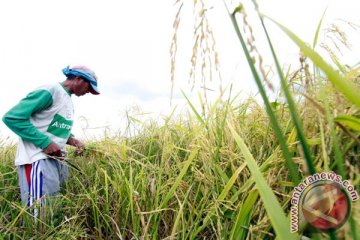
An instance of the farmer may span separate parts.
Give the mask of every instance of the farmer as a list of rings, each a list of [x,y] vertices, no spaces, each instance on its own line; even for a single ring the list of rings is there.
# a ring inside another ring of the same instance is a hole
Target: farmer
[[[67,174],[67,166],[59,160],[64,159],[65,147],[66,144],[76,147],[76,152],[81,153],[85,145],[71,134],[71,129],[73,124],[74,112],[71,95],[82,96],[89,92],[96,95],[99,94],[97,86],[97,78],[94,72],[85,66],[78,66],[71,68],[67,67],[62,70],[67,79],[60,83],[42,86],[31,92],[23,99],[3,116],[3,122],[16,134],[20,137],[18,144],[15,160],[15,164],[18,168],[19,183],[20,187],[22,204],[31,208],[32,214],[36,218],[46,206],[51,199],[55,199],[59,196],[60,186],[66,178]]]

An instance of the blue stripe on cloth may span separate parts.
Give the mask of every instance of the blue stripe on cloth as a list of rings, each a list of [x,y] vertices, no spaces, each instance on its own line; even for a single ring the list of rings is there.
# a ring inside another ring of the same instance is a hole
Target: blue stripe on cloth
[[[29,206],[32,206],[33,205],[34,195],[34,186],[33,186],[34,184],[33,183],[34,181],[35,163],[32,163],[32,167],[30,177],[30,202]]]
[[[43,195],[43,188],[42,190],[43,186],[43,175],[41,170],[40,172],[40,199]]]
[[[43,186],[43,178],[42,174],[41,169],[39,166],[41,160],[34,162],[32,165],[30,181],[30,197],[28,205],[30,207],[36,203],[41,199],[43,190],[42,188]],[[35,206],[33,210],[33,214],[34,218],[36,218],[38,214],[38,208]],[[42,200],[38,203],[40,203],[40,209],[42,205]]]

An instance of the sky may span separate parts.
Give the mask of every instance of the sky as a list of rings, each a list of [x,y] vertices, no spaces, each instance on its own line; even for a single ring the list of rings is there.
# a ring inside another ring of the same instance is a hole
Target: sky
[[[108,0],[31,0],[15,0],[11,1],[0,1],[0,63],[1,81],[0,112],[1,116],[29,92],[41,85],[59,82],[66,80],[61,71],[65,66],[85,65],[94,70],[99,79],[98,83],[101,94],[97,96],[91,95],[80,97],[73,96],[75,115],[74,134],[83,139],[89,139],[101,136],[105,131],[122,132],[126,123],[126,112],[138,119],[151,118],[160,119],[169,114],[174,107],[181,110],[186,108],[186,102],[181,93],[182,89],[194,102],[198,101],[199,84],[192,92],[189,82],[190,59],[192,54],[194,13],[192,1],[185,1],[181,10],[181,20],[177,34],[178,42],[173,99],[170,103],[171,83],[169,50],[174,31],[173,22],[180,4],[172,0],[147,1],[143,0],[126,1]],[[326,26],[340,18],[360,25],[359,4],[357,0],[304,0],[300,1],[278,0],[259,0],[260,10],[288,27],[305,41],[311,43],[318,23],[324,11],[328,6],[323,25]],[[242,51],[222,1],[208,0],[209,20],[213,29],[221,67],[222,83],[224,87],[234,84],[236,90],[247,96],[257,92],[247,65],[242,55]],[[284,34],[272,24],[268,23],[269,31],[280,59],[284,63],[298,64],[298,50]],[[359,62],[360,42],[359,32],[354,32],[351,38],[353,49],[342,54],[343,61],[351,65]],[[209,82],[209,95],[212,100],[219,95],[219,81]],[[14,139],[14,135],[1,121],[0,126],[0,139]],[[245,5],[251,21],[253,8],[249,0]],[[236,6],[237,1],[228,1],[230,7]],[[258,48],[263,51],[261,41],[261,34]],[[320,38],[325,38],[323,33]]]

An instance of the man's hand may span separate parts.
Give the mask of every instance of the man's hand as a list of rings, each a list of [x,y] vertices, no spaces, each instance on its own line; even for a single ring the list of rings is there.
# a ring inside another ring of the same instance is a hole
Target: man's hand
[[[62,157],[62,153],[60,147],[55,142],[51,142],[50,145],[49,145],[44,149],[44,153],[48,155],[58,157]]]
[[[69,138],[67,142],[67,144],[72,146],[76,147],[76,154],[80,154],[78,155],[82,154],[82,153],[84,149],[84,144],[79,140],[75,138]]]

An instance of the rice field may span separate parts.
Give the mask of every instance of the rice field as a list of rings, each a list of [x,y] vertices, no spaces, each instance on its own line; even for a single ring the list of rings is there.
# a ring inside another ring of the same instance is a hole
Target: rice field
[[[155,121],[144,122],[136,137],[128,138],[106,138],[100,141],[88,143],[83,157],[70,152],[68,161],[73,165],[68,183],[64,186],[62,200],[62,219],[60,225],[54,226],[44,223],[40,230],[23,226],[21,220],[28,212],[20,206],[16,170],[13,164],[15,146],[2,146],[0,154],[1,158],[0,173],[0,231],[2,237],[16,239],[46,239],[50,238],[59,239],[275,239],[277,233],[274,227],[275,223],[266,205],[278,206],[286,222],[286,226],[280,226],[282,232],[290,234],[289,215],[291,195],[296,184],[292,179],[273,129],[269,125],[269,118],[264,108],[252,99],[242,102],[237,102],[235,97],[225,101],[219,100],[203,118],[197,111],[178,116],[169,116],[164,125],[159,126]],[[346,176],[359,191],[359,133],[349,128],[345,131],[328,123],[326,116],[308,100],[304,99],[298,103],[298,109],[302,117],[310,152],[313,157],[313,164],[317,173],[327,169],[338,172],[336,160],[336,146],[341,151],[342,163]],[[288,108],[285,104],[273,104],[275,113],[300,178],[305,178],[309,173]],[[332,94],[328,101],[328,108],[338,115],[355,115],[360,114],[328,84],[327,91]],[[337,233],[338,239],[352,239],[353,233],[359,230],[359,201],[353,203],[352,209],[353,229],[349,220]],[[304,236],[311,233],[312,239],[326,239],[326,233],[314,233],[305,229]],[[256,164],[250,170],[248,155],[243,151],[246,147]],[[262,198],[263,191],[270,189],[274,198]],[[259,185],[258,178],[263,178],[265,185]],[[338,140],[335,146],[333,135]]]
[[[281,81],[282,92],[276,101],[270,101],[259,70],[252,60],[243,34],[239,29],[237,15],[242,13],[240,8],[229,13],[262,98],[261,104],[254,99],[240,100],[236,93],[219,97],[212,105],[199,109],[188,99],[188,111],[167,116],[161,124],[153,120],[138,122],[136,128],[132,128],[133,121],[129,121],[129,131],[134,131],[131,137],[118,136],[114,137],[105,136],[101,141],[87,141],[83,155],[78,156],[69,148],[68,163],[70,167],[70,178],[63,187],[56,221],[44,221],[40,219],[33,225],[27,209],[21,206],[16,169],[13,163],[16,146],[0,143],[0,238],[9,239],[316,239],[360,239],[360,201],[353,201],[351,205],[351,215],[344,225],[335,231],[321,232],[300,219],[298,232],[291,232],[291,202],[295,187],[310,175],[323,172],[333,172],[350,181],[355,191],[360,192],[360,99],[359,95],[360,85],[359,66],[331,65],[323,60],[320,55],[289,30],[277,23],[282,30],[299,46],[313,65],[313,72],[309,68],[286,72],[276,65]],[[276,62],[276,53],[272,48],[270,37],[268,36],[269,47]]]

